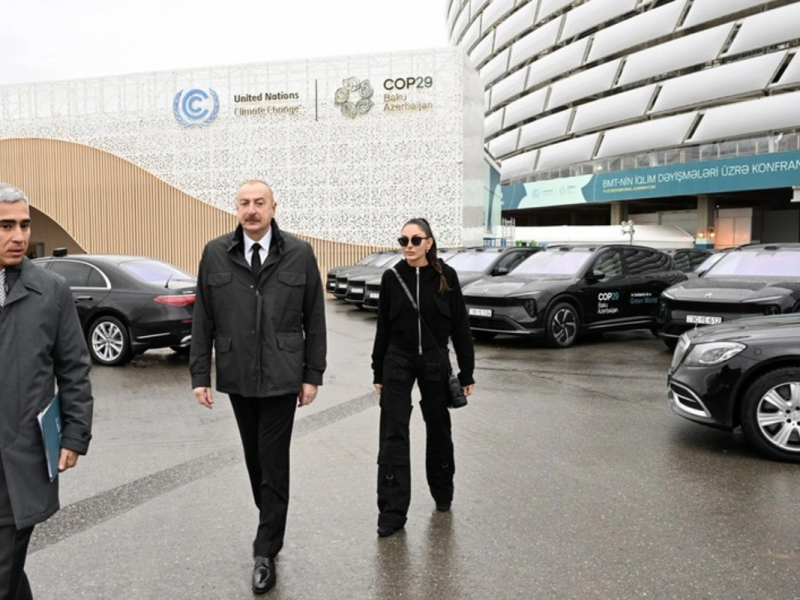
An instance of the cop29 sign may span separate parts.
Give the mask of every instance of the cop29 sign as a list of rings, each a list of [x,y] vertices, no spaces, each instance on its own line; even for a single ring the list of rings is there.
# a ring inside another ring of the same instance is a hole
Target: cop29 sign
[[[185,91],[181,90],[175,96],[173,102],[173,113],[176,120],[179,124],[187,128],[196,127],[206,127],[215,120],[219,112],[220,106],[219,95],[212,89],[205,90],[197,88]]]

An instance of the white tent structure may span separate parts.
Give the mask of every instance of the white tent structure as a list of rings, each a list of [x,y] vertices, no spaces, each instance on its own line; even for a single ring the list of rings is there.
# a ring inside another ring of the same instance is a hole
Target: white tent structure
[[[669,225],[634,225],[632,236],[619,225],[599,226],[572,226],[568,225],[543,227],[515,227],[514,234],[515,243],[526,242],[532,245],[586,244],[630,243],[660,249],[695,248],[695,238],[680,227]]]

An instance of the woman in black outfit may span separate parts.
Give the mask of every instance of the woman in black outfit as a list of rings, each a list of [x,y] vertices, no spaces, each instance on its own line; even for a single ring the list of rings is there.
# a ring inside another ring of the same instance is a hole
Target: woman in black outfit
[[[456,272],[438,259],[436,243],[429,224],[425,219],[411,219],[403,227],[399,241],[405,257],[395,268],[413,296],[422,316],[423,324],[392,269],[384,271],[381,282],[377,329],[372,356],[375,387],[380,394],[380,441],[378,463],[378,535],[386,538],[405,526],[411,491],[410,469],[409,424],[412,409],[411,392],[416,379],[421,395],[420,405],[426,426],[426,470],[428,485],[438,511],[445,512],[450,509],[453,497],[454,456],[450,417],[447,406],[447,339],[452,338],[460,371],[458,376],[467,397],[473,392],[474,351],[465,305]]]

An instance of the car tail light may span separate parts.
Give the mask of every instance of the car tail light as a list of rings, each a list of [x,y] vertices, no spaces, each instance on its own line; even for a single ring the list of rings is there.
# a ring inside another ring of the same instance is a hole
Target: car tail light
[[[154,301],[160,303],[175,307],[186,307],[195,302],[196,296],[195,294],[186,294],[184,295],[175,295],[159,296],[153,299]]]

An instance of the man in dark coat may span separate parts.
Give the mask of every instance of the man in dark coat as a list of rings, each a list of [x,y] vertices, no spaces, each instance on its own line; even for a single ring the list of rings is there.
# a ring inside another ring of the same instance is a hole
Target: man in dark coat
[[[93,401],[89,377],[90,359],[70,289],[62,278],[31,263],[25,256],[29,242],[31,222],[28,201],[22,191],[0,182],[0,600],[27,600],[33,597],[24,569],[28,545],[34,525],[44,521],[58,510],[58,478],[51,482],[37,416],[53,399],[56,382],[61,401],[62,438],[58,470],[62,472],[75,466],[79,455],[86,453],[90,441]]]
[[[213,406],[210,374],[212,346],[215,354],[217,391],[229,394],[241,437],[253,496],[260,513],[253,549],[255,561],[251,587],[255,593],[264,593],[274,587],[276,579],[274,560],[283,545],[289,496],[289,452],[295,409],[310,404],[315,399],[326,365],[326,333],[322,281],[311,245],[280,230],[273,218],[276,206],[271,188],[263,181],[251,180],[240,186],[236,198],[237,216],[240,224],[235,231],[211,241],[205,247],[199,267],[196,304],[194,309],[190,364],[192,384],[197,401],[208,408]]]

